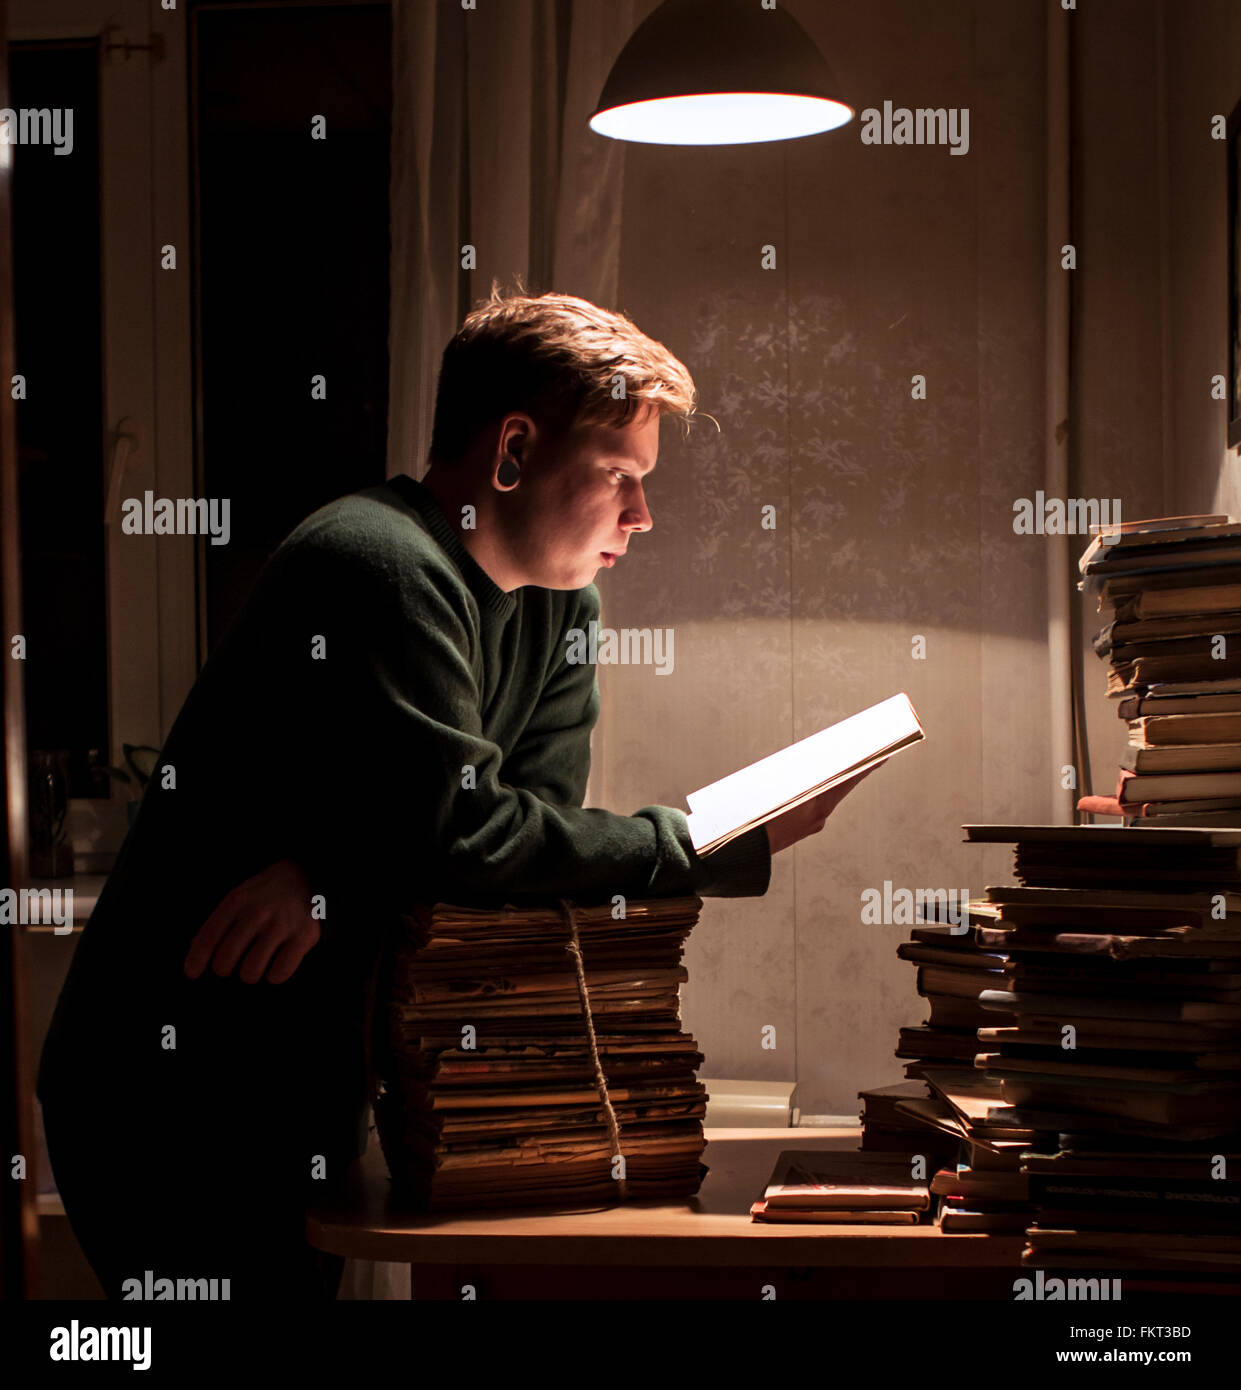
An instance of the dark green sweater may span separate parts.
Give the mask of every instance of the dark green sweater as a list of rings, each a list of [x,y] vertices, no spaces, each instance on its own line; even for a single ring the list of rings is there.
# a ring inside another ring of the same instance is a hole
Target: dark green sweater
[[[566,633],[599,617],[598,591],[500,590],[472,558],[426,488],[407,476],[324,506],[297,528],[271,557],[242,613],[208,660],[161,750],[160,766],[175,770],[175,788],[165,788],[158,770],[75,954],[41,1060],[39,1095],[82,1098],[98,1085],[165,1080],[180,1091],[192,1076],[218,1078],[227,1104],[248,1088],[256,1099],[305,1059],[300,1040],[314,1032],[331,1067],[356,1044],[358,987],[373,956],[378,923],[420,901],[522,902],[561,896],[584,900],[685,894],[744,896],[765,893],[771,872],[767,833],[761,826],[702,861],[692,849],[682,811],[650,805],[629,816],[581,806],[589,768],[589,740],[599,703],[594,667],[568,663]],[[230,889],[281,857],[297,860],[327,904],[322,940],[285,985],[244,985],[234,976],[185,981],[181,964],[195,931]],[[169,1024],[177,1028],[175,1049],[162,1040]]]

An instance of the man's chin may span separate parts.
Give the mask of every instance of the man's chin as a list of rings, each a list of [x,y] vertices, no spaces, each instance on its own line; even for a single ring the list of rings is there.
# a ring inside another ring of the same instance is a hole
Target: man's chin
[[[598,572],[604,567],[600,565],[593,568],[581,571],[576,576],[562,576],[554,580],[549,579],[538,586],[553,591],[573,591],[582,589],[593,583]]]
[[[572,571],[561,571],[555,575],[548,575],[535,582],[539,587],[555,591],[569,591],[582,589],[593,583],[599,572],[607,568],[601,554],[592,561],[586,561]]]

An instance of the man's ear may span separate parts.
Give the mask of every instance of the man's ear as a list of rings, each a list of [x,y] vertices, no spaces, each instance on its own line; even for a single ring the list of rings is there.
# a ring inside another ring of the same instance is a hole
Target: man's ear
[[[538,431],[535,423],[531,417],[522,412],[515,412],[502,420],[497,439],[497,451],[493,463],[492,482],[499,490],[510,491],[520,481],[521,473],[536,440]]]

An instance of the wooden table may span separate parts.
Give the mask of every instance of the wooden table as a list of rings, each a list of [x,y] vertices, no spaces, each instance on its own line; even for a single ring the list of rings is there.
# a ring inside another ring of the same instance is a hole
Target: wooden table
[[[392,1201],[382,1157],[373,1148],[351,1173],[345,1196],[308,1212],[307,1237],[317,1248],[348,1257],[410,1264],[412,1298],[461,1300],[470,1285],[478,1298],[612,1299],[793,1298],[1011,1298],[1024,1237],[942,1233],[936,1226],[780,1226],[753,1222],[748,1208],[761,1194],[781,1149],[856,1150],[861,1130],[859,1128],[708,1129],[704,1161],[711,1169],[697,1197],[680,1202],[644,1201],[577,1213],[512,1212],[472,1214],[410,1212]]]

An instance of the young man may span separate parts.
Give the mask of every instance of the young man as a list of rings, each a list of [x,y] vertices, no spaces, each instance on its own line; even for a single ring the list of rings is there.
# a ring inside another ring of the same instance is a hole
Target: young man
[[[305,520],[273,554],[243,612],[210,657],[175,722],[135,823],[79,944],[44,1047],[38,1088],[53,1166],[71,1224],[110,1297],[151,1278],[230,1279],[230,1298],[334,1297],[342,1265],[305,1245],[304,1210],[366,1145],[365,1005],[383,921],[421,901],[516,902],[528,898],[764,894],[772,853],[821,828],[843,787],[699,859],[680,810],[650,805],[629,816],[582,807],[599,696],[593,667],[567,662],[567,635],[599,617],[596,571],[619,561],[651,522],[642,482],[655,466],[661,414],[691,419],[696,391],[684,366],[626,319],[569,296],[502,297],[493,291],[444,350],[428,471],[422,484],[405,475],[332,503]]]

